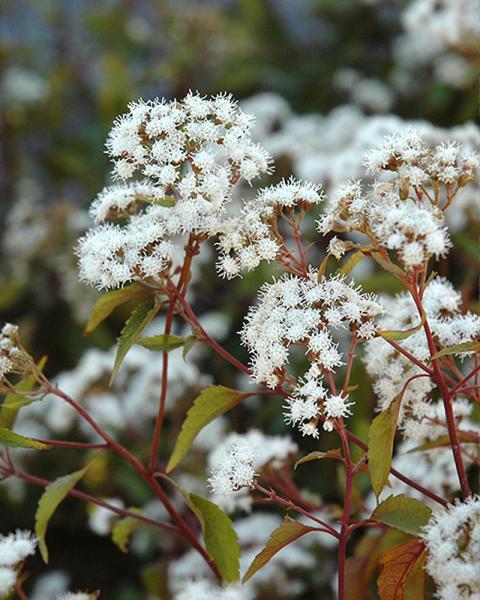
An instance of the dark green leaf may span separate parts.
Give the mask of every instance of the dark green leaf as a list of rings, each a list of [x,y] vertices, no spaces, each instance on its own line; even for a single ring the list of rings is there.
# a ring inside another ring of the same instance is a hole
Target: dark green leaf
[[[145,328],[151,321],[159,309],[156,304],[152,305],[152,300],[146,300],[137,305],[131,314],[120,334],[118,341],[117,352],[111,378],[111,383],[117,374],[125,356],[131,347],[138,339]]]
[[[187,338],[173,335],[162,335],[140,338],[135,343],[144,347],[152,351],[168,352],[184,345]]]
[[[443,349],[435,354],[431,359],[436,359],[440,358],[444,356],[455,354],[463,352],[480,352],[480,341],[471,341],[462,343],[449,347]]]

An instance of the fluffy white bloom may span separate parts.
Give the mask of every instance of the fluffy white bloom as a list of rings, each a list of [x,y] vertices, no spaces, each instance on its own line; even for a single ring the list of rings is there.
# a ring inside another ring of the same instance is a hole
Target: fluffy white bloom
[[[429,283],[424,293],[423,304],[432,333],[442,347],[446,347],[474,340],[480,335],[480,316],[470,313],[460,314],[461,296],[446,279],[437,277]],[[395,397],[401,391],[408,379],[416,375],[423,375],[423,371],[398,352],[382,338],[376,338],[366,342],[364,360],[368,373],[374,380],[374,390],[378,398],[380,411],[387,408]],[[430,378],[421,376],[411,381],[405,391],[402,401],[399,425],[409,437],[413,436],[416,426],[410,421],[419,422],[428,414],[429,396],[434,386]],[[420,319],[412,298],[408,293],[398,294],[392,301],[384,300],[385,314],[379,323],[381,329],[404,331],[418,326]],[[429,361],[430,355],[424,330],[421,329],[400,342],[405,349],[421,361]],[[467,351],[458,355],[468,355]]]
[[[313,204],[319,204],[323,199],[318,186],[292,179],[267,188],[261,189],[254,199],[246,201],[239,216],[228,219],[223,225],[220,232],[218,246],[220,253],[217,269],[222,276],[229,278],[236,276],[242,271],[249,271],[258,266],[262,260],[274,260],[278,255],[280,248],[280,243],[274,229],[278,218],[285,211],[292,211],[296,208],[308,208]]]
[[[426,569],[435,582],[437,587],[435,597],[441,600],[457,600],[476,599],[480,597],[480,497],[476,496],[464,502],[458,502],[438,511],[433,513],[428,524],[422,534],[428,549]]]
[[[250,132],[253,119],[241,111],[230,96],[220,95],[208,99],[190,92],[182,101],[140,101],[129,104],[129,112],[115,121],[107,142],[107,149],[114,162],[114,177],[126,180],[140,176],[144,179],[105,188],[91,206],[91,214],[98,225],[80,240],[77,248],[81,279],[100,288],[117,287],[135,279],[158,278],[170,265],[174,251],[173,238],[194,232],[208,237],[220,230],[226,206],[231,199],[233,186],[240,178],[249,181],[270,170],[270,157],[262,148],[251,141]],[[105,219],[128,217],[126,225],[104,223]]]
[[[0,567],[0,593],[2,596],[5,595],[12,589],[16,582],[17,574],[15,570],[11,568],[7,567]]]
[[[383,311],[374,296],[361,293],[352,283],[347,284],[343,279],[336,277],[325,278],[319,281],[317,273],[313,270],[307,278],[285,276],[272,284],[265,284],[261,290],[260,303],[250,309],[241,332],[242,343],[251,351],[253,377],[257,383],[265,383],[273,389],[287,373],[286,368],[289,358],[290,346],[303,346],[311,366],[295,388],[292,397],[287,399],[285,407],[286,422],[298,425],[304,435],[317,435],[316,427],[306,422],[316,418],[322,413],[332,416],[326,408],[322,374],[324,370],[334,370],[343,363],[343,357],[331,334],[337,327],[348,327],[362,337],[365,323],[372,323],[372,331],[368,330],[368,337],[374,332],[373,319]],[[330,400],[332,411],[347,416],[349,403],[345,397],[343,409],[333,407],[336,401]]]
[[[175,594],[174,599],[177,600],[252,600],[254,596],[245,588],[239,584],[231,584],[224,587],[220,587],[211,582],[206,579],[196,579],[188,581],[183,581],[182,590]]]
[[[105,536],[110,534],[114,522],[118,517],[118,515],[110,510],[101,506],[94,505],[90,514],[89,515],[88,524],[90,529],[99,535]],[[124,508],[124,504],[122,500],[118,498],[109,498],[105,500],[111,505],[117,508]]]
[[[216,460],[212,461],[212,466],[211,475],[209,478],[209,484],[213,493],[221,497],[231,495],[235,492],[244,487],[249,487],[253,482],[255,476],[254,459],[253,451],[251,447],[245,439],[240,437],[232,440],[229,444],[223,445],[216,454]]]
[[[28,556],[34,554],[38,543],[36,536],[31,532],[27,530],[17,530],[16,532],[2,537],[0,540],[0,564],[6,566],[10,566],[23,560]]]

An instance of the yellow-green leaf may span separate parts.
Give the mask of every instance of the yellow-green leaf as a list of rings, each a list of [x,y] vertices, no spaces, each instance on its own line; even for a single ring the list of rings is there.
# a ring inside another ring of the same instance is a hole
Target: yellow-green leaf
[[[21,407],[29,404],[34,401],[32,398],[28,398],[21,394],[16,394],[12,393],[6,395],[0,407],[0,427],[11,429],[15,423],[18,412]],[[15,387],[20,392],[27,392],[33,388],[36,382],[36,378],[35,375],[30,375]],[[47,361],[47,357],[45,356],[37,363],[37,370],[42,371]]]
[[[127,516],[117,521],[113,527],[111,535],[113,541],[119,548],[122,552],[126,553],[128,550],[128,544],[132,534],[143,522],[131,516]],[[140,515],[143,514],[141,509],[131,508],[129,510]]]
[[[445,447],[452,445],[450,439],[448,435],[444,435],[434,440],[427,442],[408,451],[407,453],[410,453],[422,451],[427,451],[434,448]],[[473,432],[457,431],[457,435],[458,439],[461,443],[467,443],[480,444],[480,436]]]
[[[412,335],[417,332],[423,327],[425,320],[427,314],[424,314],[419,324],[416,326],[410,329],[402,331],[400,330],[388,330],[380,331],[378,335],[379,335],[385,339],[388,340],[400,341],[408,338]]]
[[[401,268],[390,261],[385,259],[382,255],[376,252],[371,252],[371,257],[385,270],[389,272],[399,279],[403,281],[404,279],[404,273]]]
[[[400,530],[411,535],[418,536],[421,532],[422,528],[428,523],[431,515],[431,510],[424,504],[418,500],[406,496],[402,494],[396,496],[392,495],[378,505],[372,514],[371,518],[378,521]]]
[[[45,449],[51,448],[51,446],[45,443],[30,439],[14,432],[6,428],[0,427],[0,446],[4,446],[18,448]]]
[[[301,464],[315,460],[319,460],[327,458],[331,458],[339,460],[342,460],[342,456],[339,449],[333,449],[325,452],[315,451],[309,453],[298,460],[296,462],[294,466],[294,470],[296,470],[297,466]]]
[[[266,545],[254,559],[243,578],[242,582],[245,583],[260,569],[269,562],[271,558],[286,546],[313,530],[313,528],[304,525],[294,520],[287,517],[283,522],[271,535]]]
[[[387,480],[390,471],[392,458],[394,441],[401,402],[404,393],[399,393],[388,408],[375,417],[370,426],[368,437],[368,466],[373,490],[378,498]]]
[[[187,338],[169,334],[163,335],[144,337],[137,340],[135,343],[144,347],[152,351],[168,352],[184,345]]]
[[[444,356],[455,354],[463,352],[480,352],[480,341],[471,341],[458,344],[453,346],[447,347],[436,353],[432,358],[436,359],[440,358]]]
[[[50,483],[45,489],[39,501],[35,517],[35,532],[39,541],[39,547],[41,555],[45,563],[48,563],[48,550],[45,539],[48,525],[51,518],[57,508],[67,495],[77,484],[87,471],[90,463],[83,468],[68,475],[63,476]]]
[[[139,283],[134,283],[121,289],[107,292],[101,295],[97,300],[91,310],[90,317],[84,331],[84,335],[90,333],[96,329],[100,323],[104,321],[117,307],[133,299],[147,296],[153,294],[151,289]]]
[[[138,339],[145,328],[151,321],[157,312],[159,307],[154,303],[152,307],[152,300],[145,300],[135,307],[122,330],[119,338],[115,360],[110,383],[114,380],[126,355],[131,347]]]
[[[203,536],[207,550],[214,560],[220,573],[224,583],[232,583],[238,581],[240,577],[240,550],[238,542],[238,538],[230,519],[217,505],[199,495],[190,492],[187,497],[189,505],[199,520],[202,528]]]
[[[238,404],[238,403],[249,394],[221,386],[212,385],[204,389],[201,393],[195,400],[188,412],[175,446],[167,466],[166,472],[169,473],[183,460],[198,433],[209,423],[217,417],[223,414]]]
[[[340,275],[348,275],[360,261],[364,258],[365,254],[363,250],[360,250],[352,254],[351,254],[342,266],[340,270]]]

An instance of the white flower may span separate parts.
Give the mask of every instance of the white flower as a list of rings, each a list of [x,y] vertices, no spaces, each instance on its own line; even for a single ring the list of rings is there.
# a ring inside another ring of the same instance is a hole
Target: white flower
[[[97,224],[79,242],[77,249],[81,280],[100,288],[115,288],[133,280],[162,277],[171,264],[174,253],[174,239],[182,248],[185,242],[177,237],[193,233],[209,237],[216,234],[226,217],[225,210],[231,199],[233,186],[241,177],[249,181],[270,170],[270,157],[262,148],[252,142],[250,135],[252,119],[244,114],[230,96],[222,95],[208,99],[190,92],[183,100],[140,101],[129,104],[129,112],[116,120],[107,141],[107,150],[114,163],[114,177],[125,181],[137,177],[144,178],[105,188],[93,203],[90,212]],[[264,243],[261,251],[266,258],[274,256],[274,249]],[[125,225],[104,222],[116,218],[128,218]],[[234,271],[226,264],[229,275]]]
[[[243,439],[237,439],[227,446],[223,448],[223,458],[217,462],[209,478],[209,484],[213,493],[220,496],[226,496],[230,495],[244,487],[249,487],[253,482],[255,474],[254,463],[254,455],[251,446]]]
[[[37,546],[37,538],[29,531],[24,531],[18,530],[14,533],[0,536],[0,566],[5,567],[13,567],[24,560],[28,556],[34,554]]]
[[[352,414],[348,407],[353,406],[353,402],[348,401],[348,396],[336,395],[326,396],[324,411],[328,418],[335,418],[346,417]]]
[[[475,600],[480,597],[480,496],[470,498],[464,502],[458,502],[445,509],[441,509],[433,513],[428,524],[422,534],[428,549],[426,569],[436,583],[436,596],[439,600],[468,599]]]
[[[17,576],[16,572],[14,569],[7,567],[0,567],[0,595],[4,596],[12,589],[16,582]]]

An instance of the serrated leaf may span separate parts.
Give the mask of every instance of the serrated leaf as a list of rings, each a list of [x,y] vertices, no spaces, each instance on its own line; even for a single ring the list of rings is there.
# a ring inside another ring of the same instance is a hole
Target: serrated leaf
[[[220,573],[224,583],[230,583],[237,582],[240,578],[240,550],[238,542],[238,538],[230,519],[218,506],[209,500],[201,496],[194,493],[189,493],[187,498],[189,505],[199,520],[201,525],[205,544],[207,550],[214,560]]]
[[[420,534],[423,527],[427,525],[431,515],[431,509],[418,500],[406,496],[403,494],[396,496],[392,495],[378,505],[372,514],[371,518],[409,534],[415,536]]]
[[[448,435],[445,435],[416,447],[408,451],[407,454],[422,451],[426,451],[434,448],[445,447],[452,445],[450,439]],[[461,443],[472,443],[476,444],[480,443],[480,437],[477,433],[471,432],[457,431],[457,435],[458,439]]]
[[[424,552],[424,545],[422,541],[417,539],[413,539],[391,550],[382,556],[380,560],[382,567],[381,573],[378,582],[378,589],[380,600],[413,600],[413,598],[405,593],[404,586],[410,574],[413,570],[417,562]]]
[[[168,352],[184,345],[187,338],[173,335],[171,334],[163,335],[144,337],[137,340],[135,343],[144,347],[152,351]]]
[[[18,448],[43,449],[48,449],[52,447],[48,444],[30,439],[14,432],[6,428],[0,427],[0,446],[4,446]]]
[[[127,553],[128,551],[128,544],[132,534],[143,522],[131,516],[127,516],[117,521],[113,527],[111,534],[112,540],[122,552]],[[136,508],[129,508],[130,511],[142,515],[143,511]]]
[[[39,547],[41,555],[45,563],[48,563],[48,550],[45,539],[49,521],[60,504],[68,494],[77,484],[86,473],[91,463],[89,463],[83,468],[70,474],[60,477],[48,485],[40,498],[35,516],[35,530],[39,543]]]
[[[348,275],[354,268],[365,256],[364,251],[360,250],[348,256],[349,257],[342,266],[339,272],[342,275]]]
[[[159,309],[156,304],[152,304],[152,300],[146,300],[137,305],[126,322],[121,332],[118,342],[117,351],[111,377],[110,383],[112,383],[119,370],[123,360],[131,347],[138,339],[145,328],[151,321]]]
[[[480,352],[480,341],[469,341],[445,348],[435,354],[431,359],[436,359],[440,358],[444,356],[455,354],[463,352]]]
[[[404,276],[402,269],[393,263],[384,259],[379,253],[375,252],[371,252],[370,256],[385,270],[396,276],[398,279],[403,280]]]
[[[313,451],[308,454],[297,460],[294,466],[294,470],[296,470],[297,466],[301,464],[315,460],[319,460],[327,458],[331,458],[335,459],[342,460],[342,456],[339,449],[333,449],[325,452]]]
[[[249,394],[221,386],[213,385],[204,389],[195,400],[188,412],[177,440],[175,447],[167,465],[166,472],[169,473],[181,462],[187,453],[197,435],[206,425],[238,404],[238,403]]]
[[[243,578],[241,583],[246,583],[255,573],[269,562],[271,558],[281,550],[288,545],[314,529],[287,517],[277,529],[273,531],[266,545],[254,559]]]
[[[153,294],[151,289],[139,283],[134,283],[121,289],[107,292],[101,295],[96,301],[91,311],[89,320],[84,331],[84,335],[88,334],[95,330],[101,322],[103,322],[117,307],[135,298],[140,298]]]
[[[397,424],[403,393],[399,393],[394,399],[388,409],[383,411],[373,419],[369,429],[368,440],[368,468],[373,489],[378,498],[387,480],[390,471],[393,452],[393,447]]]
[[[12,393],[6,395],[0,407],[0,427],[10,429],[14,426],[18,412],[22,406],[28,405],[35,400],[31,398],[27,398],[21,394],[16,394]],[[15,387],[20,392],[26,392],[32,389],[36,382],[36,378],[35,375],[30,375]],[[47,357],[45,355],[37,364],[38,371],[42,371],[47,361]]]

